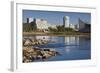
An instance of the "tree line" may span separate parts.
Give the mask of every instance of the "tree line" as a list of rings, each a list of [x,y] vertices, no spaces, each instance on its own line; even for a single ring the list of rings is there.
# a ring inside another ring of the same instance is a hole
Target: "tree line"
[[[75,31],[71,28],[66,28],[62,25],[63,26],[60,25],[58,26],[55,27],[57,28],[48,27],[48,32],[69,32],[72,31],[70,32]],[[37,25],[33,22],[31,23],[27,24],[29,23],[23,23],[23,32],[28,32],[37,31],[36,26]]]

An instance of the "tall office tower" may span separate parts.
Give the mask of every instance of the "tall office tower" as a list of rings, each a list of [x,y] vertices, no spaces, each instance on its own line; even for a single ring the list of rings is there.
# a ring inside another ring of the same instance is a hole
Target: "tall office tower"
[[[86,23],[84,22],[79,18],[79,31],[80,31],[84,29],[85,29],[85,27]]]
[[[64,16],[63,19],[63,24],[65,28],[69,28],[70,26],[69,21],[69,17],[68,16]]]

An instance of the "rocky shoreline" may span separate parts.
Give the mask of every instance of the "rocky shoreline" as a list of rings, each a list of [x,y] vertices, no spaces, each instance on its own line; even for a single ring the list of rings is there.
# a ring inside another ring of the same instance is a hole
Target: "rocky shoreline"
[[[55,43],[55,41],[48,40],[44,38],[43,39],[39,39],[27,38],[23,38],[23,63],[35,62],[33,61],[37,62],[35,61],[45,61],[49,59],[49,58],[55,56],[60,55],[62,55],[53,48],[40,48],[37,46],[41,45],[45,45],[52,42],[53,43]]]
[[[44,40],[40,39],[36,39],[24,38],[23,41],[23,46],[28,46],[41,45],[48,44],[48,43],[52,42],[52,43],[56,41]]]
[[[50,48],[46,49],[48,48],[44,49],[46,48],[41,48],[35,47],[29,46],[31,47],[23,47],[23,63],[27,63],[36,61],[41,60],[41,61],[45,61],[49,58],[54,56],[61,55],[61,54],[54,49]]]

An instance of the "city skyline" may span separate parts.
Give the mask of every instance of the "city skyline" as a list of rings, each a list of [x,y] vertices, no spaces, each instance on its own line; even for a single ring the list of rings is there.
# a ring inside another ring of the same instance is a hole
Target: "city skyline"
[[[26,23],[27,22],[27,18],[35,18],[44,19],[48,21],[48,23],[53,24],[59,24],[57,25],[61,24],[62,26],[63,22],[63,17],[65,16],[69,16],[70,17],[69,21],[70,19],[69,23],[72,24],[78,24],[78,20],[79,18],[83,21],[88,23],[91,24],[91,13],[87,13],[73,12],[65,12],[51,11],[45,11],[31,10],[23,10],[23,22]]]

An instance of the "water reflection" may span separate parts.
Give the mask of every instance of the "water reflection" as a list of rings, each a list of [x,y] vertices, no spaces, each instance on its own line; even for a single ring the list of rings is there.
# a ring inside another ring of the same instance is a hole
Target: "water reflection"
[[[62,43],[66,45],[73,45],[74,46],[86,44],[91,44],[87,42],[90,42],[90,37],[89,36],[85,37],[87,36],[24,36],[24,38],[28,38],[37,39],[48,40],[55,41],[55,43]]]
[[[31,38],[36,39],[49,40],[54,41],[56,42],[49,43],[45,45],[40,45],[37,47],[42,48],[54,48],[55,49],[63,55],[61,56],[57,56],[53,58],[48,59],[48,61],[52,61],[63,60],[71,60],[86,59],[90,59],[91,57],[91,43],[90,36],[80,36],[74,35],[76,36],[24,36],[24,38]]]
[[[66,36],[68,37],[64,37],[64,43],[66,43],[68,45],[79,45],[79,36]]]

